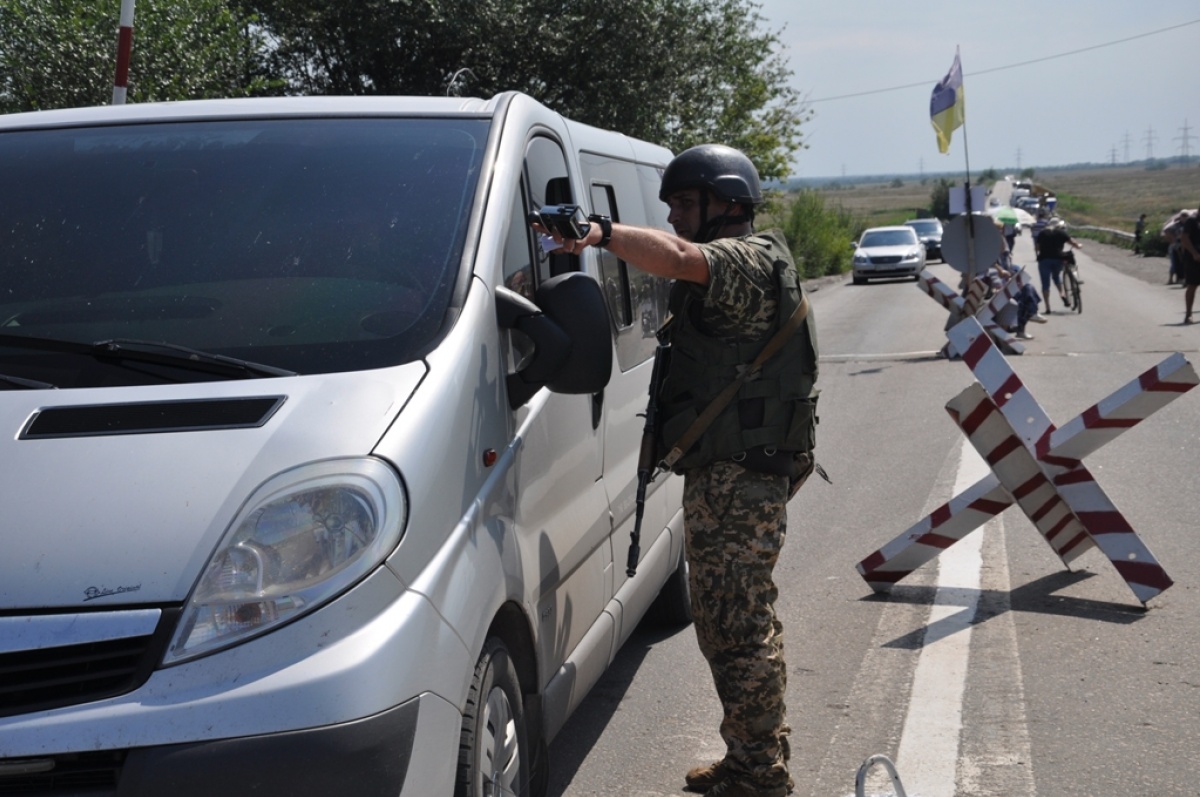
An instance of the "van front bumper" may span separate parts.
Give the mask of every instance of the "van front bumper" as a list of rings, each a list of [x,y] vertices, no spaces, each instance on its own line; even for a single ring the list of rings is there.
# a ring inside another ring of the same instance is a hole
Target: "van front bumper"
[[[459,639],[422,594],[401,589],[391,572],[382,568],[352,590],[321,609],[261,637],[223,651],[157,671],[138,690],[107,699],[0,718],[0,793],[92,796],[376,794],[428,797],[452,793],[461,715],[452,700],[466,692],[471,667],[431,666],[430,662],[468,661]],[[53,784],[47,789],[23,788],[25,782]]]
[[[394,797],[402,792],[411,760],[419,712],[419,700],[415,699],[372,717],[336,726],[242,738],[128,750],[113,793],[117,797],[168,795],[175,797],[210,797],[214,795],[252,794],[258,797],[347,794],[365,797],[380,795]]]

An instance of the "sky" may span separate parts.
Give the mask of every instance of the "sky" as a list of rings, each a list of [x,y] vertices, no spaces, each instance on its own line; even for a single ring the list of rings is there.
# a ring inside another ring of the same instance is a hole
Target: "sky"
[[[1051,167],[1086,162],[1109,164],[1180,155],[1200,156],[1200,2],[1192,0],[1015,0],[987,2],[934,0],[752,0],[763,19],[759,29],[778,33],[794,86],[815,116],[800,129],[807,145],[793,160],[793,178],[894,174],[981,173],[992,167],[1002,174],[1021,168]],[[965,126],[954,131],[948,154],[940,154],[928,111],[932,90],[951,68],[957,46],[960,54],[965,92]]]

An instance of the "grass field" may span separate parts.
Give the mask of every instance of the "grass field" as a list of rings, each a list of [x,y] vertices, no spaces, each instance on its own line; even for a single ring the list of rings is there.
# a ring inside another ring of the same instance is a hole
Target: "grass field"
[[[1138,214],[1147,213],[1149,229],[1156,230],[1168,217],[1181,208],[1194,208],[1200,205],[1200,166],[1193,164],[1157,169],[1147,169],[1139,166],[1085,169],[1038,170],[1033,177],[1034,181],[1055,193],[1058,199],[1057,212],[1072,225],[1094,225],[1132,232]],[[819,190],[828,205],[842,208],[863,219],[871,226],[901,222],[916,215],[916,210],[928,208],[935,180],[902,179],[873,184],[863,183]]]
[[[1038,182],[1055,192],[1058,198],[1058,214],[1074,225],[1093,225],[1131,231],[1140,213],[1147,213],[1149,230],[1157,230],[1166,219],[1182,208],[1196,208],[1200,202],[1200,167],[1176,165],[1166,169],[1122,168],[1051,172],[1036,175]]]
[[[935,180],[927,180],[899,178],[889,182],[872,184],[866,183],[844,185],[839,188],[818,190],[828,206],[841,208],[862,219],[865,227],[897,224],[920,215],[927,215]]]

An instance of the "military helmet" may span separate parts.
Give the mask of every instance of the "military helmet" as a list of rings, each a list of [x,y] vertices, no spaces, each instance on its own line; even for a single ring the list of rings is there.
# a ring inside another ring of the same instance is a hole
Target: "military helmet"
[[[732,147],[716,144],[705,144],[692,147],[679,154],[668,165],[663,175],[659,196],[664,203],[670,195],[682,190],[693,188],[707,188],[722,200],[751,206],[761,204],[763,199],[758,172],[754,165],[744,153]]]

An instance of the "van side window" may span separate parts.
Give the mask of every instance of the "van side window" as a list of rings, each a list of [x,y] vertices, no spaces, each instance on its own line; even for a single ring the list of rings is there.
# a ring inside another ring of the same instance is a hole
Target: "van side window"
[[[526,151],[525,165],[528,189],[530,194],[527,212],[548,205],[575,203],[568,175],[565,156],[561,147],[557,142],[545,137],[535,137],[530,141]],[[580,270],[579,256],[564,253],[548,255],[538,246],[536,250],[536,274],[538,284],[560,274]]]
[[[504,286],[533,301],[534,292],[534,275],[531,244],[531,229],[526,220],[526,205],[522,188],[518,188],[513,197],[510,223],[503,254],[502,273]]]
[[[624,261],[618,259],[614,253],[604,249],[597,249],[600,268],[600,276],[605,297],[613,322],[619,331],[627,328],[631,325],[633,316],[628,267]],[[594,184],[591,187],[592,206],[595,213],[608,216],[614,221],[621,220],[616,204],[616,198],[613,186]]]
[[[667,300],[670,288],[669,281],[654,277],[620,260],[607,250],[594,250],[598,259],[599,272],[614,328],[617,360],[621,371],[629,371],[652,356],[657,345],[656,333],[667,316]],[[579,158],[594,213],[607,215],[621,223],[671,230],[666,220],[667,208],[657,197],[658,187],[661,183],[661,167],[590,151],[582,151]]]

